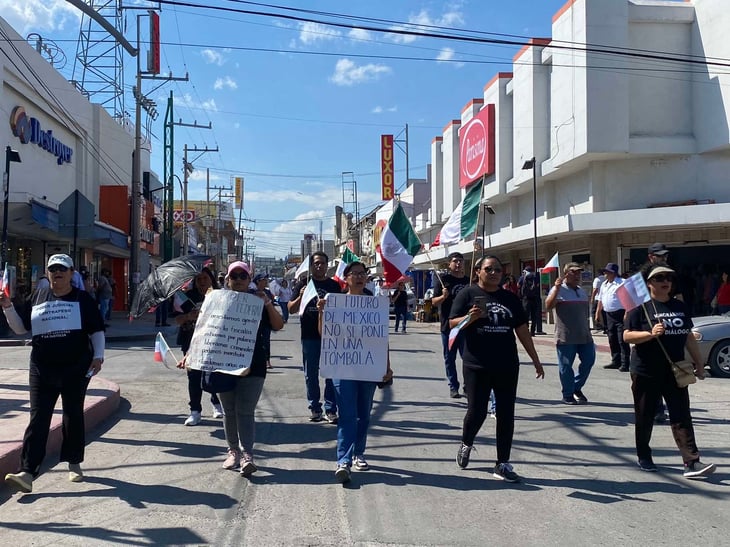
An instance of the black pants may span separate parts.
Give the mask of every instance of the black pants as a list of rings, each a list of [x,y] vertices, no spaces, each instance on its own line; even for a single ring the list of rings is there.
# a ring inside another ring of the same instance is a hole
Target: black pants
[[[202,399],[203,391],[201,386],[202,374],[201,370],[188,369],[187,374],[188,378],[189,404],[191,412],[193,411],[202,412]],[[215,405],[221,404],[216,393],[212,393],[210,399],[212,404]]]
[[[85,444],[84,401],[89,379],[85,377],[89,365],[78,365],[69,367],[53,366],[40,366],[30,362],[29,377],[30,401],[30,421],[24,435],[21,459],[21,470],[30,473],[36,478],[39,474],[40,468],[46,454],[46,448],[55,405],[60,394],[62,401],[62,441],[60,461],[75,464],[83,462]]]
[[[542,301],[539,299],[526,299],[522,302],[530,323],[530,332],[533,336],[538,332],[542,332]]]
[[[630,360],[630,345],[623,341],[624,323],[625,310],[621,309],[610,312],[606,312],[607,318],[608,339],[611,353],[612,364],[628,369]]]
[[[638,459],[651,459],[651,449],[649,444],[651,439],[657,405],[663,397],[666,402],[673,436],[684,463],[690,463],[699,459],[699,454],[695,439],[690,409],[689,394],[688,388],[678,388],[668,364],[665,373],[662,377],[646,377],[631,373],[635,415],[635,440]]]
[[[464,388],[467,394],[467,411],[463,421],[462,442],[468,446],[472,446],[477,435],[486,418],[487,414],[490,391],[494,391],[496,406],[498,410],[496,417],[496,433],[497,463],[509,463],[514,430],[514,414],[516,394],[519,374],[519,366],[516,362],[514,365],[504,365],[504,369],[474,369],[463,366]]]

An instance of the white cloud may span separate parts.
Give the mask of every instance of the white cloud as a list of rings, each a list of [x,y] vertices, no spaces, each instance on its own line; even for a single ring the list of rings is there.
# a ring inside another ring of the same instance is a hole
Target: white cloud
[[[299,38],[300,42],[305,45],[309,45],[317,42],[333,40],[338,38],[341,36],[341,32],[330,26],[314,22],[303,22],[299,24],[300,33]]]
[[[202,109],[206,110],[217,111],[217,106],[214,99],[205,100],[201,102],[197,101],[188,93],[175,97],[175,102],[176,106],[183,106],[194,109]]]
[[[207,48],[202,50],[201,51],[201,55],[207,64],[215,64],[221,67],[226,61],[221,54],[217,51]]]
[[[386,112],[397,112],[397,106],[394,106],[385,108],[379,105],[371,109],[371,113],[376,114],[380,114]]]
[[[427,28],[423,28],[419,26],[434,27],[443,26],[448,27],[452,27],[464,24],[464,16],[458,5],[454,5],[448,9],[438,17],[432,17],[428,10],[424,9],[408,18],[408,24],[404,25],[398,25],[391,27],[391,30],[407,30],[417,32],[436,32],[438,29]],[[393,42],[403,44],[408,44],[413,42],[419,37],[411,35],[395,34],[390,34],[389,37]]]
[[[226,87],[232,90],[239,88],[237,84],[230,76],[226,76],[223,78],[217,78],[214,84],[214,90],[220,90]]]
[[[385,65],[372,63],[358,66],[352,61],[345,58],[337,61],[334,72],[330,79],[335,84],[341,86],[350,86],[361,83],[378,79],[381,75],[391,73],[392,69]]]
[[[443,47],[439,53],[436,57],[436,60],[439,62],[452,61],[454,58],[455,50],[449,47]],[[453,63],[449,63],[456,67],[460,68],[464,66],[464,63],[460,62],[455,62]]]
[[[371,33],[364,29],[356,28],[352,28],[348,33],[348,38],[355,40],[371,40]]]
[[[78,27],[81,16],[80,11],[64,0],[0,0],[0,14],[18,33],[24,36],[31,31],[52,31]]]
[[[380,106],[375,106],[371,111],[372,112],[370,113],[379,114],[383,112],[383,108]]]

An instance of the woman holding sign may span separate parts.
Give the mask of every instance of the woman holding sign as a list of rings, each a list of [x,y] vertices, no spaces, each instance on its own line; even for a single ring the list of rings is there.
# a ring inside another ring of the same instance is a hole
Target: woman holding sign
[[[509,463],[514,431],[514,411],[519,372],[519,360],[515,337],[517,336],[533,362],[537,378],[544,378],[544,372],[527,326],[527,316],[517,296],[501,287],[503,266],[496,256],[487,255],[475,263],[474,270],[478,282],[462,289],[454,300],[450,316],[450,328],[459,328],[460,336],[464,337],[463,371],[468,401],[462,432],[462,442],[457,455],[457,463],[462,469],[467,467],[474,440],[486,417],[489,394],[493,390],[499,411],[496,416],[496,436],[497,460],[493,472],[494,477],[510,482],[518,482],[520,478]]]
[[[248,477],[258,469],[253,460],[253,449],[255,434],[255,409],[262,392],[267,371],[268,349],[267,333],[282,329],[284,324],[281,314],[277,311],[271,298],[267,295],[267,291],[258,291],[254,293],[264,301],[261,319],[258,327],[255,346],[249,372],[246,376],[236,378],[235,389],[218,394],[225,412],[224,423],[224,430],[228,447],[228,455],[222,466],[227,469],[234,469],[240,465],[241,476]],[[227,289],[239,292],[249,292],[250,270],[246,263],[238,261],[230,264],[225,280]]]
[[[73,261],[67,254],[56,254],[49,258],[47,266],[51,288],[38,291],[34,298],[32,308],[26,316],[20,317],[5,295],[0,294],[0,304],[11,328],[17,334],[32,333],[32,348],[30,357],[29,380],[31,417],[24,436],[20,472],[6,475],[5,481],[23,492],[32,492],[32,481],[37,477],[45,455],[50,426],[57,399],[61,395],[63,406],[62,443],[60,461],[68,461],[69,481],[78,482],[84,480],[80,464],[84,459],[85,436],[84,413],[84,401],[90,378],[100,371],[104,358],[105,341],[103,320],[94,299],[85,291],[72,287]]]
[[[339,414],[337,426],[337,467],[335,473],[336,480],[341,483],[350,481],[350,470],[353,465],[358,470],[366,471],[370,468],[364,457],[371,411],[376,387],[383,387],[391,383],[393,374],[390,365],[389,357],[387,357],[387,367],[385,375],[380,383],[370,381],[333,378]],[[356,261],[348,264],[343,273],[348,295],[366,296],[365,287],[367,280],[367,268],[363,263]],[[326,299],[321,299],[316,303],[319,314],[319,332],[322,334],[324,312],[326,303]]]

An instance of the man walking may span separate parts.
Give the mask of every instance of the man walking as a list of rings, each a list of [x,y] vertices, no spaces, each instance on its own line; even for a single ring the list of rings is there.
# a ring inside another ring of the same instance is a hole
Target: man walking
[[[431,304],[439,307],[440,330],[445,366],[445,371],[450,391],[450,398],[460,398],[458,374],[456,368],[456,357],[457,351],[461,354],[463,350],[463,343],[461,339],[457,340],[450,350],[448,345],[450,328],[449,323],[449,317],[454,298],[463,288],[469,285],[469,279],[465,274],[463,254],[455,252],[448,256],[449,261],[448,265],[449,273],[441,277],[441,283],[435,287]]]
[[[317,292],[317,298],[313,298],[307,303],[304,312],[300,317],[302,353],[306,388],[306,394],[309,405],[310,415],[309,419],[313,422],[319,422],[323,419],[319,374],[319,367],[321,343],[321,337],[318,330],[318,314],[316,303],[318,298],[324,298],[327,293],[341,293],[340,285],[332,279],[326,276],[328,265],[328,257],[323,251],[317,251],[312,254],[310,275]],[[333,424],[337,422],[337,408],[335,391],[332,379],[325,379],[324,404],[325,418],[328,422]],[[292,291],[293,299],[288,302],[289,313],[298,313],[303,295],[309,280],[305,278],[296,284]]]
[[[623,372],[629,372],[630,345],[623,341],[624,321],[625,310],[615,293],[624,280],[619,276],[619,266],[614,263],[608,263],[605,268],[606,279],[601,286],[599,292],[599,300],[596,312],[594,317],[597,322],[602,311],[606,312],[608,336],[612,363],[603,367],[617,369]]]
[[[548,311],[554,308],[556,313],[555,336],[560,380],[562,388],[562,403],[569,405],[583,404],[589,402],[582,391],[595,361],[595,346],[592,338],[589,321],[590,311],[590,298],[580,285],[583,268],[579,264],[572,262],[564,266],[563,276],[558,278],[546,299],[546,307]],[[580,360],[577,374],[572,370],[576,354]]]
[[[523,306],[530,322],[530,332],[532,336],[545,334],[542,329],[542,302],[539,275],[532,272],[526,272],[520,286],[520,295],[522,299]]]

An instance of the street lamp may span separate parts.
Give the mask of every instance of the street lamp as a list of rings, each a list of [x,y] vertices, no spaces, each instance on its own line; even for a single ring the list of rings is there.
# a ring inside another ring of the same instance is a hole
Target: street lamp
[[[533,178],[533,255],[533,261],[534,259],[533,267],[536,274],[538,270],[537,267],[537,214],[536,185],[536,159],[534,156],[532,159],[525,161],[522,167],[522,170],[532,170]]]
[[[6,148],[6,154],[5,171],[3,177],[3,190],[4,194],[3,211],[2,239],[1,258],[2,265],[6,263],[7,259],[8,243],[7,245],[8,233],[8,220],[9,198],[10,166],[11,162],[21,163],[21,159],[18,151],[14,150],[8,145]]]

